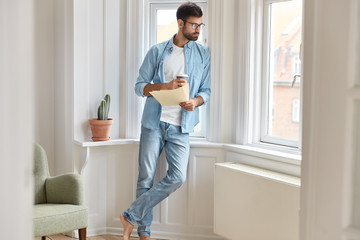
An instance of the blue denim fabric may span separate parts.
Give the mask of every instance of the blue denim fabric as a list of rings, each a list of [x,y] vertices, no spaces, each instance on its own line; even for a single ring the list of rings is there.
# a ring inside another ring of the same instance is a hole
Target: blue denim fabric
[[[134,225],[138,222],[138,232],[139,236],[150,235],[150,226],[153,219],[153,207],[155,206],[177,189],[185,182],[189,155],[189,133],[181,133],[181,127],[162,122],[160,122],[159,127],[154,130],[146,128],[142,126],[139,153],[139,173],[136,192],[137,198],[128,209],[124,211],[124,215],[130,223]],[[166,176],[159,182],[153,186],[154,178],[157,166],[158,158],[163,148],[165,149],[166,157],[168,168]]]
[[[210,87],[210,53],[208,49],[201,45],[193,41],[189,41],[184,47],[185,65],[185,71],[188,76],[189,90],[189,98],[193,98],[199,96],[203,98],[205,104],[207,103],[211,92]],[[164,69],[164,61],[171,53],[173,49],[173,38],[169,40],[153,46],[148,52],[139,70],[139,74],[135,87],[135,91],[137,95],[144,97],[144,88],[147,84],[152,83],[157,84],[165,82]],[[143,113],[142,121],[142,125],[147,128],[152,129],[158,128],[161,114],[161,106],[154,97],[147,97]],[[199,123],[199,111],[196,107],[194,111],[187,111],[182,108],[182,118],[181,127],[183,133],[189,133],[194,131],[194,127]]]

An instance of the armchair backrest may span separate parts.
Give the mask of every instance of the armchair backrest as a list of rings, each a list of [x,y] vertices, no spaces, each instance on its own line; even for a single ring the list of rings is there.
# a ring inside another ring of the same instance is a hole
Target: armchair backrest
[[[49,173],[47,158],[45,150],[38,144],[35,144],[34,161],[34,169],[33,173],[34,173],[35,195],[35,204],[47,203],[46,196],[46,192],[45,183],[50,174]]]

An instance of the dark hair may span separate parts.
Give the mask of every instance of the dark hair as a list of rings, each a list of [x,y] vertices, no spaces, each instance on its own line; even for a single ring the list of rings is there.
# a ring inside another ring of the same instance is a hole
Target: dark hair
[[[203,13],[200,7],[196,4],[192,2],[187,1],[187,2],[182,3],[177,10],[176,17],[177,15],[177,19],[180,19],[185,20],[189,17],[191,16],[196,17],[202,17]]]

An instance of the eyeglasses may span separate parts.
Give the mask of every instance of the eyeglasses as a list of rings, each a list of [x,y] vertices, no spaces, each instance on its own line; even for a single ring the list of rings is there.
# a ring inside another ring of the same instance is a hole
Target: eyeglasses
[[[192,25],[192,29],[194,29],[194,30],[198,28],[200,29],[198,30],[202,30],[202,28],[206,25],[203,23],[199,24],[186,21],[187,20],[182,19],[185,24],[186,22]]]

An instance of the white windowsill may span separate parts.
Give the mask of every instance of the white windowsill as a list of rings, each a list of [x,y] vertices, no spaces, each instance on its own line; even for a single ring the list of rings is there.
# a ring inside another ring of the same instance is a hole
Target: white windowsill
[[[104,141],[99,141],[95,142],[91,140],[74,140],[73,142],[77,145],[81,146],[82,147],[88,147],[107,146],[121,145],[130,144],[134,144],[139,142],[139,140],[137,139],[110,139],[112,140]]]
[[[301,159],[301,154],[296,154],[283,152],[264,148],[260,146],[248,146],[233,144],[216,143],[207,141],[205,138],[190,138],[190,148],[210,148],[223,149],[225,153],[225,157],[224,161],[231,162],[236,162],[252,166],[279,172],[295,176],[300,177]],[[93,142],[92,140],[73,140],[74,144],[84,148],[86,153],[79,172],[81,172],[89,159],[90,149],[91,147],[128,145],[139,144],[139,139],[113,139],[108,141]]]
[[[280,151],[271,150],[259,147],[241,145],[231,144],[224,144],[224,149],[232,152],[245,154],[250,156],[259,157],[266,159],[268,159],[286,163],[300,166],[301,164],[301,155],[282,152]]]
[[[87,147],[108,146],[124,145],[129,144],[137,144],[139,143],[139,139],[112,139],[108,141],[99,141],[95,142],[91,140],[74,140],[73,142],[77,145],[83,147]],[[193,147],[214,148],[220,148],[224,145],[220,143],[215,143],[207,141],[205,138],[200,138],[190,137],[190,146]]]
[[[203,138],[197,138],[191,137],[190,140],[190,147],[213,148],[223,148],[231,152],[246,154],[252,156],[260,157],[298,165],[302,164],[301,163],[301,155],[266,149],[259,147],[239,145],[237,144],[227,144],[210,142]],[[135,144],[139,144],[139,139],[112,139],[108,141],[102,141],[94,142],[91,140],[74,140],[74,143],[82,147],[112,146],[118,145]]]

